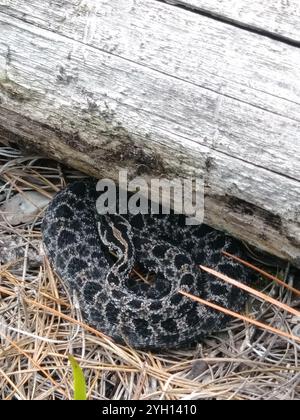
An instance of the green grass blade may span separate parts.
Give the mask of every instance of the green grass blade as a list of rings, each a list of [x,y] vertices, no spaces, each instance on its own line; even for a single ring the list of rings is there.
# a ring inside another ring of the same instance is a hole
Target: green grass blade
[[[84,375],[82,370],[79,365],[75,359],[72,355],[68,356],[72,369],[73,373],[74,387],[74,400],[87,400],[86,385]]]

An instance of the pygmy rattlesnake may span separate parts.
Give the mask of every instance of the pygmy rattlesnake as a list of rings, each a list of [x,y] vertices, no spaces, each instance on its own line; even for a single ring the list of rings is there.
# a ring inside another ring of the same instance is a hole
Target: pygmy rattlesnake
[[[172,215],[131,215],[123,216],[113,215],[99,216],[96,211],[96,203],[97,195],[94,180],[89,179],[73,183],[54,197],[46,212],[42,226],[43,238],[47,254],[57,273],[71,291],[75,291],[85,320],[90,325],[111,337],[118,342],[145,349],[178,347],[193,343],[209,332],[216,331],[226,326],[229,318],[221,313],[193,301],[179,294],[178,290],[184,290],[235,311],[241,311],[245,302],[245,296],[240,290],[200,270],[199,265],[205,265],[248,284],[250,278],[248,270],[239,264],[225,257],[221,251],[226,250],[239,256],[241,252],[240,243],[223,233],[205,226],[186,226],[184,216]],[[133,268],[138,265],[144,270],[155,274],[154,284],[150,285],[133,279],[131,275]],[[113,257],[109,251],[113,251],[118,257]]]

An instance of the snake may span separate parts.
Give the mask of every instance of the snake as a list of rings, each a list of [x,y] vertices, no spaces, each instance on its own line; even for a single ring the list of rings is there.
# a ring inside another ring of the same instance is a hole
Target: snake
[[[225,255],[224,250],[238,257],[243,256],[241,243],[230,235],[203,224],[190,226],[185,223],[185,216],[176,214],[99,214],[95,205],[100,193],[96,191],[96,179],[87,178],[71,183],[54,196],[45,212],[42,224],[42,235],[45,252],[55,272],[69,291],[75,296],[85,322],[117,343],[139,349],[149,350],[179,348],[198,343],[209,334],[225,329],[232,318],[219,310],[197,302],[180,292],[185,292],[235,312],[243,311],[246,300],[246,293],[200,268],[205,266],[234,278],[245,284],[249,284],[253,279],[246,267]],[[143,281],[133,273],[147,273],[152,281]]]

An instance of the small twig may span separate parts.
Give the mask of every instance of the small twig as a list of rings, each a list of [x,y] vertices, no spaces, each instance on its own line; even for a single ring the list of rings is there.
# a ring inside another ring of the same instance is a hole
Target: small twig
[[[9,342],[9,344],[30,361],[39,371],[43,373],[48,380],[58,389],[60,389],[63,391],[63,395],[65,395],[65,391],[62,386],[53,379],[49,373],[45,370],[31,357],[12,340],[6,335],[4,334],[0,331],[0,336],[2,336],[5,340]]]
[[[74,324],[78,325],[83,328],[99,337],[108,341],[113,344],[113,340],[108,337],[104,334],[99,331],[98,331],[84,323],[73,318],[56,310],[38,302],[28,298],[23,298],[24,302],[25,302],[45,311],[46,312],[56,316],[60,317],[65,320]],[[4,288],[0,286],[0,293],[3,293],[4,295],[11,296],[16,296],[16,293],[9,291]]]
[[[273,281],[279,285],[289,290],[295,294],[299,296],[300,296],[300,291],[287,284],[281,280],[276,277],[272,275],[244,260],[225,251],[221,252],[226,256],[235,260],[259,273],[265,277],[266,278]]]
[[[233,279],[232,279],[227,276],[212,269],[202,266],[200,266],[201,269],[214,276],[219,278],[224,281],[245,291],[265,301],[267,301],[275,306],[276,306],[290,313],[291,314],[300,318],[300,311],[296,310],[285,304],[276,300],[269,296],[250,287]]]
[[[33,189],[38,192],[42,195],[49,199],[51,199],[53,198],[53,194],[51,194],[42,189],[35,185],[34,185],[27,181],[17,176],[10,175],[13,177],[11,178],[6,174],[3,175],[3,178],[8,182],[9,182],[14,185],[14,187],[18,192],[20,194],[23,196],[24,196],[24,191],[16,185],[17,180],[18,181],[23,184]],[[33,203],[31,203],[35,206],[37,206]]]
[[[190,294],[179,289],[179,293],[193,300],[202,304],[210,307],[214,309],[222,312],[233,317],[252,324],[262,329],[267,330],[273,333],[295,341],[300,343],[300,338],[291,334],[285,332],[250,318],[230,310],[222,307],[218,305],[207,301],[196,296]]]

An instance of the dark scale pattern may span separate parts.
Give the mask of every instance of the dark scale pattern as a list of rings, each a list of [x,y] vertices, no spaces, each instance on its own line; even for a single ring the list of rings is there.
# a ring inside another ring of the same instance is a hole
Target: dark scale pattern
[[[157,349],[183,346],[193,344],[206,334],[225,327],[229,319],[221,313],[194,302],[178,294],[178,290],[182,289],[235,311],[242,311],[245,301],[245,295],[238,289],[224,283],[200,270],[198,265],[205,265],[246,283],[251,282],[251,276],[247,269],[222,255],[222,249],[242,257],[239,242],[224,234],[205,226],[185,226],[182,216],[171,215],[159,216],[144,215],[132,216],[99,216],[96,212],[96,197],[95,180],[89,179],[74,183],[55,196],[46,213],[42,226],[44,243],[47,254],[55,270],[71,291],[76,293],[85,320],[93,327],[112,337],[116,341],[138,348]],[[135,266],[143,266],[156,277],[156,282],[151,286],[130,279],[131,272]],[[110,256],[109,249],[116,253],[117,259]],[[119,233],[115,236],[116,228]]]

